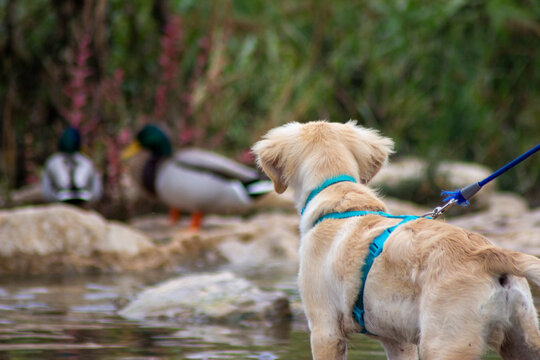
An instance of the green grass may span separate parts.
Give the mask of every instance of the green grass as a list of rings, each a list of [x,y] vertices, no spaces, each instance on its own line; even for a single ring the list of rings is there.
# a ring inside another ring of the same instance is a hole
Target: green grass
[[[358,119],[361,124],[379,129],[396,140],[398,155],[417,155],[434,162],[448,158],[482,163],[496,169],[534,145],[540,140],[540,3],[514,0],[440,1],[417,0],[364,2],[343,0],[270,2],[259,0],[202,1],[184,0],[165,1],[169,13],[181,15],[181,55],[174,59],[179,71],[169,82],[166,113],[158,120],[153,117],[155,90],[163,81],[159,63],[161,33],[151,0],[130,1],[109,1],[104,15],[96,8],[86,9],[96,18],[103,19],[89,31],[93,40],[89,86],[94,89],[112,77],[115,70],[121,69],[124,75],[119,98],[113,101],[106,96],[88,95],[93,99],[87,109],[87,124],[97,113],[99,134],[90,139],[89,151],[104,164],[102,147],[95,144],[127,127],[134,131],[142,121],[153,120],[169,126],[177,137],[181,129],[193,129],[196,135],[187,142],[235,156],[246,149],[270,128],[291,121]],[[16,3],[13,21],[15,52],[2,58],[1,100],[12,90],[14,100],[3,100],[2,105],[12,113],[9,123],[18,142],[34,144],[26,155],[39,166],[66,121],[58,114],[68,101],[62,88],[69,57],[77,43],[77,34],[84,31],[81,8],[69,17],[64,28],[58,20],[66,14],[46,1],[21,0]],[[540,161],[532,159],[500,178],[501,186],[533,197],[539,194]],[[0,2],[0,16],[5,17],[11,1]],[[8,41],[6,33],[1,33],[0,42]]]

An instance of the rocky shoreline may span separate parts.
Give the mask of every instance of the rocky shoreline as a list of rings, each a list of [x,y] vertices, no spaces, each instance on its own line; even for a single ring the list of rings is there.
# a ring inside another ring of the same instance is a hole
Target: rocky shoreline
[[[0,211],[0,273],[23,275],[27,274],[84,273],[159,270],[172,270],[177,263],[200,267],[227,264],[234,268],[251,268],[274,262],[286,263],[295,266],[297,262],[298,234],[298,214],[290,212],[263,212],[247,217],[230,217],[208,216],[203,229],[196,233],[187,231],[184,222],[172,227],[164,215],[149,216],[132,220],[130,225],[113,221],[108,221],[96,212],[81,209],[66,205],[42,205]],[[540,208],[529,209],[524,199],[512,193],[493,193],[482,211],[447,218],[442,220],[484,235],[499,246],[540,256]],[[430,209],[416,204],[388,198],[386,201],[391,213],[421,215]]]
[[[269,314],[276,319],[286,319],[292,313],[299,314],[297,299],[290,305],[288,295],[279,291],[265,291],[244,279],[242,275],[280,270],[295,274],[298,264],[297,250],[299,246],[298,222],[299,218],[293,208],[290,194],[285,192],[285,196],[270,195],[250,216],[208,216],[200,232],[187,231],[187,219],[171,226],[165,214],[155,214],[136,218],[127,223],[109,221],[97,212],[60,204],[17,207],[0,211],[0,273],[5,276],[70,276],[81,274],[141,273],[155,271],[170,274],[171,280],[149,288],[133,298],[122,301],[128,305],[119,313],[127,318],[165,317],[186,318],[191,321],[225,322],[245,320],[268,321]],[[513,193],[501,193],[490,187],[485,192],[475,208],[467,210],[457,207],[441,220],[482,234],[499,246],[540,256],[540,208],[530,209],[525,199]],[[398,214],[421,215],[432,209],[414,203],[387,197],[385,201],[391,213]],[[383,172],[380,176],[382,180],[398,176]],[[462,184],[447,184],[455,189]],[[469,181],[471,177],[463,176],[461,181]],[[179,272],[187,275],[178,277]],[[199,294],[194,297],[185,294]]]

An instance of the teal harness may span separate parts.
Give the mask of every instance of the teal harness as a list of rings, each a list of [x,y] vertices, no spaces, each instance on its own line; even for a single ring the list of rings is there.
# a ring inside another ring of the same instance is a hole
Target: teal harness
[[[345,212],[336,212],[323,215],[314,222],[314,227],[322,221],[330,219],[343,219],[360,216],[369,215],[376,215],[390,218],[403,219],[399,223],[384,230],[381,234],[374,238],[369,246],[369,250],[362,268],[362,272],[361,287],[353,308],[353,317],[361,327],[360,333],[372,334],[367,331],[365,327],[364,316],[365,311],[363,301],[365,284],[369,272],[376,257],[380,255],[383,250],[384,243],[395,229],[401,225],[410,221],[418,219],[418,216],[402,215],[393,215],[380,211],[349,211]],[[303,214],[309,202],[324,189],[334,184],[345,181],[357,183],[353,177],[346,175],[340,175],[335,177],[328,179],[310,193],[301,212]]]

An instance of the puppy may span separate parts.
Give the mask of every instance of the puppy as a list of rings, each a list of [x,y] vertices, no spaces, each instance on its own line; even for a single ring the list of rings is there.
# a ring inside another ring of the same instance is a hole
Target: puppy
[[[299,288],[309,324],[313,359],[347,359],[347,337],[353,333],[363,331],[383,344],[388,359],[445,359],[479,359],[489,346],[498,351],[503,359],[540,359],[540,335],[536,311],[526,278],[540,286],[540,260],[532,256],[496,247],[483,237],[443,222],[425,218],[403,220],[384,216],[386,207],[374,191],[365,186],[386,161],[393,148],[393,142],[376,131],[358,126],[353,120],[345,124],[318,121],[304,124],[290,123],[269,131],[253,148],[259,165],[273,181],[276,192],[281,193],[288,187],[293,189],[296,208],[302,213],[300,223],[301,244],[300,249]],[[388,237],[379,256],[374,259],[371,268],[366,270],[369,245],[378,235],[403,221]],[[359,300],[364,311],[361,320],[352,313]],[[342,218],[334,214],[351,213],[360,215]],[[339,176],[343,181],[327,183]]]

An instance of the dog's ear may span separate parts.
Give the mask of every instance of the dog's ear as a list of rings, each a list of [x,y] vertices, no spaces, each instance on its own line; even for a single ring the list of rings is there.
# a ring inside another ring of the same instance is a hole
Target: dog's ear
[[[287,185],[283,178],[282,156],[281,149],[276,145],[272,145],[269,140],[261,140],[252,148],[257,158],[257,163],[273,182],[275,191],[280,194],[284,192],[287,188]]]
[[[348,149],[350,150],[358,163],[359,177],[360,181],[365,184],[369,182],[377,173],[387,160],[388,157],[393,151],[394,142],[389,138],[380,135],[376,130],[365,128],[356,124],[356,121],[351,120],[345,124],[347,129],[343,135],[343,140]]]
[[[294,129],[298,127],[299,123],[290,123],[271,130],[258,142],[251,148],[256,157],[257,163],[270,178],[273,182],[276,193],[282,193],[287,189],[290,175],[286,173],[287,160],[284,149],[288,148],[289,141],[293,139],[296,132]]]

